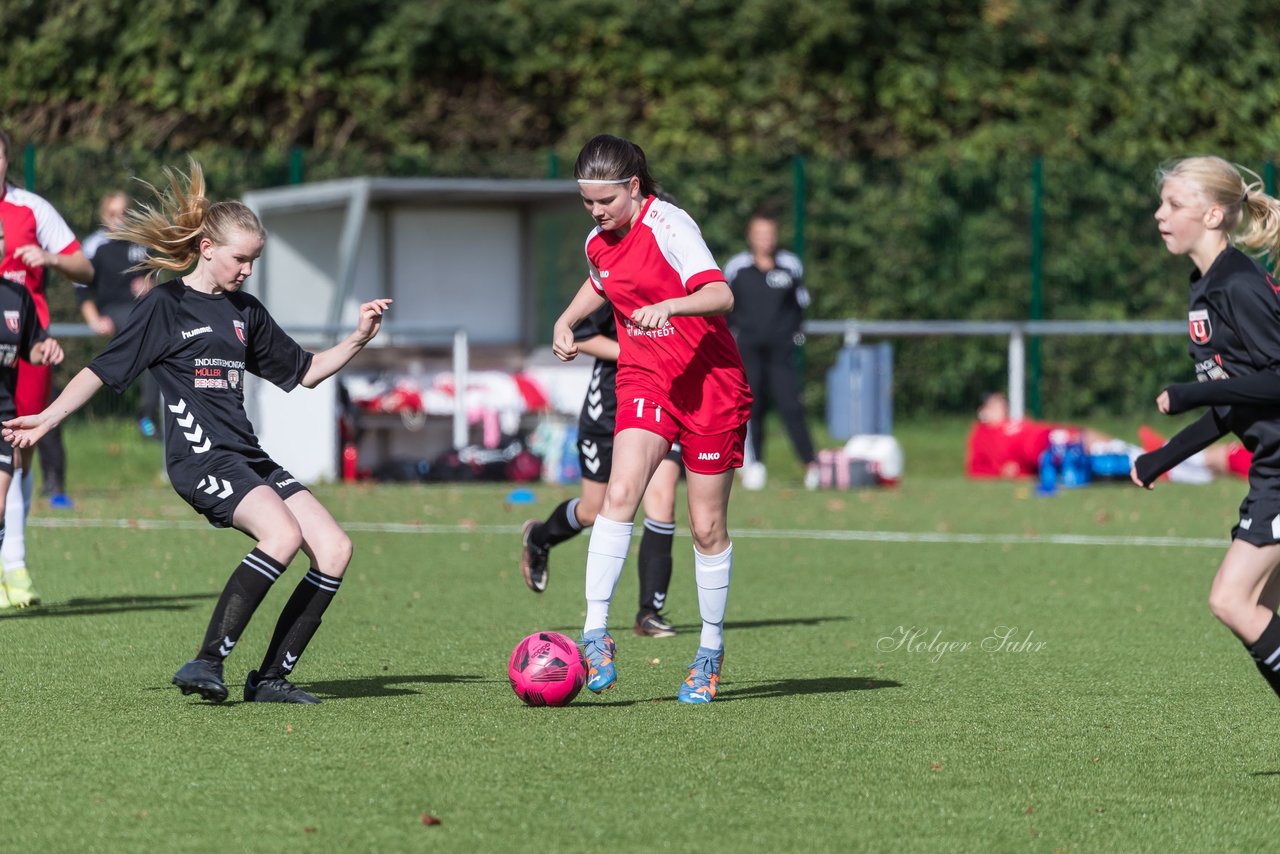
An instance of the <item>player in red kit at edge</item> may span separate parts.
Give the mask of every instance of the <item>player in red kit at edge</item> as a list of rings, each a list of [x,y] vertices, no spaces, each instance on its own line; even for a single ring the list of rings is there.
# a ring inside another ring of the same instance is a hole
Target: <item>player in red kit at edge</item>
[[[565,362],[578,354],[572,328],[608,301],[614,306],[620,345],[613,468],[590,540],[586,571],[587,614],[581,643],[588,665],[587,687],[597,694],[616,683],[615,644],[607,630],[609,605],[629,548],[634,518],[648,482],[674,443],[679,442],[687,474],[690,528],[694,542],[695,574],[702,625],[698,651],[677,696],[682,703],[708,703],[716,696],[723,657],[723,625],[732,565],[732,546],[727,529],[727,510],[734,469],[741,466],[751,396],[738,350],[724,318],[733,308],[733,295],[694,221],[681,209],[659,199],[642,149],[625,139],[602,134],[587,142],[574,167],[583,203],[597,224],[585,243],[590,276],[555,324],[553,350]]]
[[[95,273],[69,226],[48,200],[7,180],[13,145],[9,135],[0,129],[0,225],[5,231],[8,250],[0,261],[0,277],[29,290],[41,328],[48,328],[50,316],[44,290],[47,270],[55,270],[78,284],[90,283]],[[10,603],[18,607],[40,604],[25,563],[25,524],[32,486],[28,454],[26,468],[15,471],[5,504],[5,543],[1,553]],[[34,364],[24,359],[19,362],[15,400],[18,415],[37,414],[51,400],[53,385],[52,369],[49,363]],[[39,446],[47,482],[52,478],[65,480],[65,456],[60,433],[54,432]],[[60,492],[65,482],[56,485]]]

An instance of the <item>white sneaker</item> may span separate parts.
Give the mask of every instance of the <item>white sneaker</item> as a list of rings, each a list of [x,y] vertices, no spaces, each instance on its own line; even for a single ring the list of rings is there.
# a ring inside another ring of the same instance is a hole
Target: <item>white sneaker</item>
[[[806,490],[813,491],[818,489],[820,485],[820,471],[817,464],[811,464],[806,469],[804,477],[804,485]]]
[[[763,463],[756,462],[744,466],[742,470],[742,483],[744,488],[751,491],[757,491],[761,490],[765,487],[767,480],[767,470]]]

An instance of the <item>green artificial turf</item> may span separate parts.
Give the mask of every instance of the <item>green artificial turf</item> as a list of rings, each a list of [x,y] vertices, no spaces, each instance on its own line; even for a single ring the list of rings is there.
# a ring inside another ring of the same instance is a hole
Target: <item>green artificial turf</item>
[[[47,605],[30,611],[0,613],[0,767],[4,768],[5,851],[511,851],[515,850],[1098,851],[1269,850],[1279,828],[1280,764],[1268,726],[1277,702],[1238,643],[1208,615],[1206,593],[1245,486],[1233,480],[1200,487],[1097,485],[1042,500],[1025,484],[967,482],[955,471],[918,463],[963,440],[963,424],[903,426],[909,473],[898,490],[805,493],[780,464],[767,492],[735,492],[731,509],[735,554],[721,695],[708,707],[683,707],[673,700],[698,640],[690,542],[682,523],[668,611],[682,633],[674,639],[635,638],[629,630],[638,588],[631,559],[612,607],[620,676],[617,688],[558,709],[526,709],[506,684],[506,657],[520,637],[539,629],[580,632],[585,536],[555,549],[548,592],[530,594],[517,569],[519,525],[574,493],[569,487],[535,486],[536,504],[509,505],[511,486],[323,486],[315,492],[351,528],[357,554],[338,598],[294,678],[326,699],[321,707],[263,706],[235,702],[304,563],[297,559],[227,661],[231,699],[220,707],[178,695],[168,678],[195,651],[221,584],[251,543],[238,533],[209,529],[154,476],[159,451],[114,424],[70,432],[74,512],[37,509],[28,536],[29,562]]]

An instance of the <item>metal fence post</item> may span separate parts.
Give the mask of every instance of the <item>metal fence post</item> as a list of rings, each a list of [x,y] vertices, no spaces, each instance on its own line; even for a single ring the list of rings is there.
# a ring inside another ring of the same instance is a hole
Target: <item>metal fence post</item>
[[[1009,414],[1012,421],[1021,419],[1025,416],[1026,350],[1025,345],[1026,337],[1024,328],[1020,325],[1011,330],[1008,346],[1008,392]]]

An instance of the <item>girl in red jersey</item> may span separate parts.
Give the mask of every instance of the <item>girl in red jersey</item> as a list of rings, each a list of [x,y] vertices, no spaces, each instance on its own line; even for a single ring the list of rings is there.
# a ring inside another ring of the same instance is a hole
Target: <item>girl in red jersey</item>
[[[561,360],[572,360],[579,352],[572,328],[608,301],[613,305],[619,331],[618,406],[612,471],[591,536],[586,571],[587,612],[582,642],[589,669],[587,687],[597,694],[616,683],[615,645],[607,630],[609,605],[629,547],[635,515],[648,482],[675,442],[679,442],[686,470],[690,528],[694,541],[695,574],[702,625],[699,647],[677,697],[683,703],[709,703],[716,694],[723,655],[723,624],[732,564],[732,547],[725,522],[734,469],[741,466],[751,399],[739,353],[724,317],[733,308],[733,295],[694,221],[680,208],[660,200],[641,148],[625,139],[602,134],[590,140],[577,157],[575,171],[584,205],[597,224],[585,243],[590,276],[555,324],[553,350]]]

